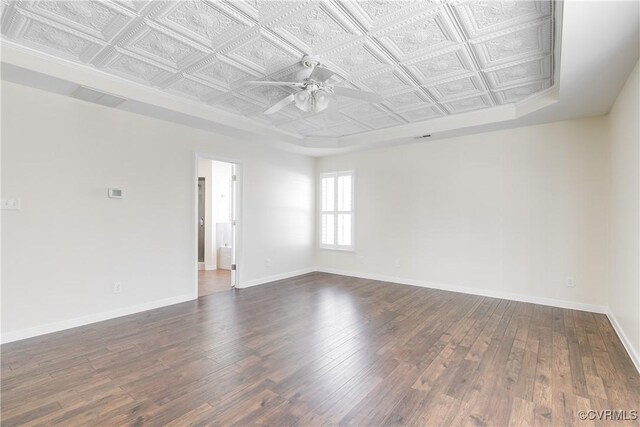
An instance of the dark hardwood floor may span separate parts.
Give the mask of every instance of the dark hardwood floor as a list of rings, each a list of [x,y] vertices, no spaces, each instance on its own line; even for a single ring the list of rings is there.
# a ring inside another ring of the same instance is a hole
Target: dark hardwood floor
[[[231,272],[228,270],[219,269],[215,270],[198,270],[198,296],[200,297],[212,294],[212,293],[229,291],[231,288]]]
[[[2,425],[105,425],[335,425],[604,425],[601,421],[580,421],[576,411],[592,409],[639,410],[640,377],[604,315],[319,273],[312,274],[243,290],[220,292],[189,302],[2,346]],[[610,425],[638,424],[632,421],[616,421]]]

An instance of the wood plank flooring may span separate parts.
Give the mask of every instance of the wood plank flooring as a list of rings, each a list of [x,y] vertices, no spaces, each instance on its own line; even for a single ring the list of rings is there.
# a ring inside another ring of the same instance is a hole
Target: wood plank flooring
[[[198,270],[198,296],[200,297],[212,294],[211,293],[229,291],[231,288],[231,272],[228,270],[219,269],[215,270]]]
[[[638,425],[637,421],[580,421],[577,410],[638,410],[640,405],[640,377],[604,315],[319,273],[314,273],[272,284],[214,294],[189,302],[2,346],[1,425],[102,425],[106,426],[263,425],[313,426],[318,425],[555,425]]]

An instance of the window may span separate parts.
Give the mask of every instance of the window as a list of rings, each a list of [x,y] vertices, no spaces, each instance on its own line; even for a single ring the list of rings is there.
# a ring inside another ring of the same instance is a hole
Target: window
[[[352,250],[354,246],[353,238],[354,226],[354,173],[351,171],[342,172],[324,173],[320,175],[320,247],[327,249]]]

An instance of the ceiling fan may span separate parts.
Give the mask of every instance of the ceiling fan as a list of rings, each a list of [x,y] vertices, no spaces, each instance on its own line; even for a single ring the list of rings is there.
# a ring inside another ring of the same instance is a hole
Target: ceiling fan
[[[291,87],[300,89],[295,93],[287,96],[266,110],[263,114],[273,114],[290,104],[295,103],[296,107],[305,112],[317,113],[326,109],[334,96],[344,96],[374,103],[382,102],[382,97],[375,93],[337,86],[329,82],[336,73],[321,65],[319,59],[311,56],[304,56],[301,62],[304,68],[296,75],[297,82],[250,81],[244,82],[248,84]]]

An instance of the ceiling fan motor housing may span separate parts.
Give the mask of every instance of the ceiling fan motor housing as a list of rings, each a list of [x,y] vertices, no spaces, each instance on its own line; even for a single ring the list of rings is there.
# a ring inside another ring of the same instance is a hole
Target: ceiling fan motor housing
[[[321,64],[319,57],[305,55],[300,62],[303,68],[296,73],[296,81],[292,82],[252,81],[246,82],[252,84],[258,84],[282,86],[299,89],[296,93],[290,94],[266,110],[264,114],[273,114],[292,103],[299,109],[305,112],[317,113],[326,110],[335,94],[377,103],[382,101],[382,96],[360,90],[341,87],[335,87],[331,80],[337,74]]]
[[[305,55],[302,59],[301,64],[306,68],[313,68],[318,65],[320,64],[320,62],[319,58],[315,56]]]

